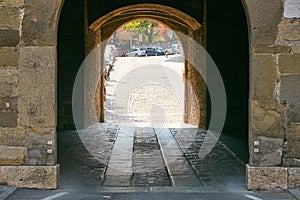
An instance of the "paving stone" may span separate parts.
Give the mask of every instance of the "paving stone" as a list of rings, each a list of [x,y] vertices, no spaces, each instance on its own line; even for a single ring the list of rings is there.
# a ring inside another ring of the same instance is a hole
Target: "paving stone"
[[[82,186],[83,183],[86,186],[100,186],[104,180],[104,176],[107,166],[110,154],[115,140],[117,129],[115,129],[115,126],[103,125],[97,124],[96,126],[90,127],[88,129],[80,131],[79,136],[76,131],[68,132],[58,133],[58,149],[60,150],[58,153],[59,163],[61,163],[61,184],[67,187],[71,184],[74,185]],[[106,140],[109,138],[111,140]]]
[[[110,187],[114,186],[115,187],[122,187],[126,186],[127,187],[131,186],[131,183],[132,175],[121,175],[117,174],[119,175],[107,175],[106,174],[105,179],[103,183],[103,186]]]
[[[172,177],[171,177],[175,184],[173,185],[178,187],[183,186],[197,186],[201,185],[199,180],[197,176],[191,175],[187,174],[189,175],[180,175],[174,174],[176,175],[172,175]]]
[[[202,184],[206,186],[215,186],[217,185],[222,186],[226,186],[226,177],[229,177],[234,174],[240,176],[245,176],[245,170],[243,165],[221,142],[217,142],[209,154],[206,155],[206,157],[202,158],[199,157],[199,152],[201,148],[209,148],[209,146],[203,147],[202,146],[206,136],[206,133],[201,129],[196,131],[192,129],[170,129],[177,140],[179,145],[183,143],[184,145],[185,138],[184,136],[190,134],[188,132],[195,138],[189,146],[191,148],[183,149],[184,155],[197,175]],[[190,138],[187,139],[190,141]]]
[[[160,151],[160,147],[157,140],[155,132],[153,128],[135,128],[134,136],[133,161],[134,172],[132,180],[132,185],[137,187],[144,186],[142,187],[151,186],[169,186],[171,185],[167,171],[165,167],[164,161]]]

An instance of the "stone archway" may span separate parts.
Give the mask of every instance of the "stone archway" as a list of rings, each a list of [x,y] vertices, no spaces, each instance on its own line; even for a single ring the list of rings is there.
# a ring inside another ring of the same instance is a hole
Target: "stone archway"
[[[127,6],[116,10],[109,13],[95,21],[88,27],[86,39],[86,51],[87,53],[94,49],[97,45],[101,44],[102,59],[96,58],[98,61],[98,65],[103,66],[103,55],[105,44],[101,43],[104,42],[122,25],[135,19],[148,18],[164,23],[173,30],[182,34],[187,35],[205,47],[205,27],[193,18],[186,14],[178,10],[171,7],[157,4],[136,4],[138,5]],[[185,61],[185,79],[193,88],[186,87],[185,96],[185,122],[193,124],[205,129],[206,121],[206,90],[204,81],[201,76],[188,61]],[[88,95],[86,99],[95,98],[93,99],[101,98],[97,105],[94,104],[86,105],[90,108],[85,110],[96,108],[97,117],[93,119],[86,119],[85,125],[99,121],[104,121],[104,111],[103,88],[102,88],[96,92],[97,98]],[[85,85],[89,87],[97,82],[98,86],[103,84],[103,78],[91,77],[86,77],[86,80],[90,80]],[[189,58],[188,60],[193,59],[192,55],[188,53],[190,48],[188,44],[183,44],[183,48]],[[96,68],[94,69],[87,69],[89,73],[93,74],[103,70],[103,68]],[[193,100],[193,96],[196,90],[197,101]],[[94,73],[93,73],[89,70],[94,70]],[[87,73],[85,76],[89,76]]]
[[[56,93],[57,65],[56,60],[57,28],[63,1],[55,0],[46,2],[24,1],[0,1],[3,11],[14,17],[5,19],[1,23],[1,53],[1,67],[11,66],[19,69],[10,69],[9,76],[1,84],[5,90],[1,91],[6,103],[15,102],[16,107],[1,112],[1,117],[5,119],[1,121],[1,153],[0,182],[27,188],[45,188],[50,189],[57,188],[57,181],[59,176],[56,158],[56,115]],[[293,116],[299,115],[299,70],[298,64],[299,50],[299,13],[294,17],[288,13],[291,2],[279,0],[242,0],[247,15],[250,40],[250,76],[249,143],[250,159],[247,178],[249,189],[268,189],[298,187],[299,167],[299,119]],[[99,30],[86,29],[90,44],[87,43],[87,50],[91,50],[93,46],[99,44],[102,35],[110,35]],[[172,9],[163,10],[159,4],[156,8],[162,21],[173,13]],[[188,24],[188,19],[175,13],[182,27]],[[38,158],[32,157],[32,150],[39,152],[42,156]],[[118,14],[114,12],[114,16],[107,15],[107,18],[113,18],[119,22]],[[153,10],[145,14],[155,18]],[[120,8],[126,18],[125,22],[130,15]],[[42,171],[45,177],[37,179],[38,175]],[[191,32],[201,36],[201,30]],[[100,77],[94,77],[93,82],[97,83]],[[1,75],[7,73],[6,69],[1,69]],[[98,117],[93,116],[93,120],[97,121]],[[174,24],[174,20],[170,20],[169,24]],[[91,109],[95,109],[95,105],[91,105]],[[100,68],[94,70],[99,73]],[[15,139],[11,140],[12,134]],[[131,12],[136,13],[136,9]],[[48,143],[44,141],[53,141]]]

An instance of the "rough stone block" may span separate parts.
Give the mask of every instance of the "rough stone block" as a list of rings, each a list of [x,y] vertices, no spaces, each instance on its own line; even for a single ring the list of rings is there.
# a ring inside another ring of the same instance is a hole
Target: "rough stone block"
[[[28,146],[27,159],[28,157],[26,164],[29,165],[52,165],[56,164],[56,151],[56,132],[55,128],[30,128],[28,132]],[[48,145],[46,141],[52,141],[52,145]],[[48,149],[52,149],[52,153],[48,153],[47,151]]]
[[[274,59],[272,55],[257,55],[253,54],[255,55],[251,55],[251,65],[253,66],[252,73],[250,73],[251,90],[250,91],[250,98],[255,99],[274,99],[275,95],[275,92],[278,79],[277,69],[276,68]]]
[[[294,105],[290,104],[290,106],[289,104],[286,110],[286,118],[288,123],[300,123],[300,105]]]
[[[7,7],[20,7],[24,5],[24,0],[3,0],[5,1],[0,1],[0,6]]]
[[[300,105],[300,86],[299,88],[300,82],[300,75],[287,75],[285,76],[281,76],[281,82],[280,97],[280,101],[289,104]]]
[[[283,139],[273,138],[261,137],[257,137],[256,140],[259,141],[259,146],[253,147],[251,148],[252,152],[254,148],[259,149],[259,152],[256,152],[252,154],[249,161],[251,165],[258,166],[266,167],[269,166],[276,166],[281,165],[282,159],[284,141]]]
[[[18,66],[19,53],[17,48],[11,47],[1,47],[0,50],[0,66],[8,66],[12,67],[14,66]]]
[[[17,85],[18,83],[18,70],[15,68],[0,68],[0,82],[11,83],[12,83]]]
[[[294,53],[295,53],[299,54],[300,52],[300,46],[294,46],[296,45],[292,46],[291,46],[293,54]]]
[[[281,74],[290,73],[300,73],[300,54],[280,54],[278,58],[279,69]]]
[[[277,26],[281,19],[283,10],[282,9],[281,0],[263,0],[265,1],[257,0],[245,0],[248,8],[249,10],[249,19],[251,22],[251,31],[253,39],[252,42],[254,44],[273,44],[275,40],[277,31]]]
[[[25,13],[22,25],[22,37],[21,39],[23,44],[28,46],[31,45],[56,45],[57,41],[56,40],[56,29],[58,21],[59,10],[62,5],[63,0],[53,1],[49,1],[43,0],[41,1],[26,1]]]
[[[18,187],[23,188],[28,188],[49,189],[56,189],[58,186],[59,169],[59,165],[55,165],[57,166],[22,166],[18,167],[18,172],[19,176],[18,178],[19,182],[18,183]]]
[[[287,189],[287,181],[288,177],[287,168],[279,167],[253,167],[248,165],[246,166],[247,185],[248,190],[270,190],[283,189]]]
[[[251,113],[250,120],[251,124],[250,125],[252,132],[255,136],[263,136],[271,138],[279,138],[283,139],[284,137],[284,127],[283,122],[284,120],[283,107],[274,100],[272,101],[259,101],[251,100],[250,103],[250,107]]]
[[[17,166],[0,166],[0,184],[3,185],[17,186],[18,180],[18,173]]]
[[[26,188],[49,189],[57,189],[59,181],[59,165],[56,165],[52,166],[0,166],[0,183],[16,186],[22,188]]]
[[[1,34],[0,41],[0,47],[13,47],[19,44],[20,38],[19,30],[18,29],[14,29],[10,28],[11,29],[0,29],[0,36]]]
[[[20,56],[19,89],[20,95],[18,99],[19,119],[20,125],[32,127],[52,127],[56,126],[56,56],[56,47],[25,47],[20,49]]]
[[[300,159],[300,124],[289,124],[286,129],[286,142],[284,152],[284,157],[287,158],[295,158]]]
[[[278,26],[278,34],[277,38],[276,43],[280,45],[287,45],[287,46],[292,44],[296,45],[297,43],[300,39],[300,19],[282,19],[279,25]]]
[[[17,125],[17,123],[18,115],[16,111],[0,111],[0,126],[5,127],[16,127]]]
[[[272,54],[287,53],[291,53],[292,49],[292,47],[288,46],[278,46],[262,44],[255,44],[257,45],[253,45],[252,48],[251,52],[254,54],[254,53],[259,54]]]
[[[10,98],[6,97],[2,98],[4,97],[1,98],[0,96],[0,110],[7,110],[16,111],[17,109],[17,98],[15,97]]]
[[[300,167],[300,159],[292,158],[283,158],[283,166],[288,167]]]
[[[13,7],[0,7],[0,27],[3,28],[19,28],[20,24],[20,13],[19,8]]]
[[[289,190],[291,188],[299,188],[300,186],[300,168],[288,168],[288,186]]]
[[[1,151],[0,158],[0,165],[22,165],[25,163],[26,157],[26,148],[24,147],[14,147],[4,146],[0,146],[0,153]]]
[[[3,83],[0,82],[0,97],[17,97],[18,95],[18,89],[16,84],[10,83],[5,82]]]
[[[286,137],[287,141],[300,140],[300,124],[289,124],[286,129]]]
[[[296,0],[285,0],[284,9],[284,17],[287,18],[300,18],[300,1]]]
[[[24,128],[18,127],[20,128],[0,128],[0,146],[8,146],[23,147],[26,145],[27,141],[27,130]]]

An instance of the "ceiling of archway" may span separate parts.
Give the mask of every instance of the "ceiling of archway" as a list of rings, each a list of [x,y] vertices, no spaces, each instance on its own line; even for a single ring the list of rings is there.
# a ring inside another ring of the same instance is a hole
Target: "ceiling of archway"
[[[183,31],[189,29],[195,30],[200,28],[201,26],[199,22],[190,16],[174,8],[162,5],[156,4],[140,4],[136,5],[128,6],[115,10],[103,16],[94,22],[90,27],[90,28],[95,30],[101,27],[109,27],[107,26],[117,27],[129,21],[142,18],[150,18],[164,23],[171,28],[175,30],[181,30]]]

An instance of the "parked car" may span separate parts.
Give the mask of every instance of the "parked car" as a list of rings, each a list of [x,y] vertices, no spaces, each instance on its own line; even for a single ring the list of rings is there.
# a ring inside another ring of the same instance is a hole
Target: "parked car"
[[[140,48],[140,50],[142,54],[142,56],[145,56],[146,48]]]
[[[131,50],[124,55],[127,57],[132,57],[145,56],[145,51],[141,49],[137,48],[135,48]]]
[[[165,55],[165,51],[161,48],[157,47],[148,47],[145,52],[145,55],[148,56],[154,56]]]

